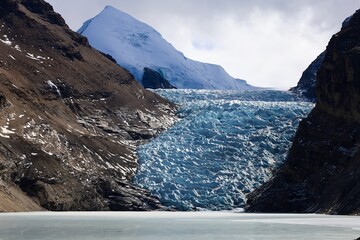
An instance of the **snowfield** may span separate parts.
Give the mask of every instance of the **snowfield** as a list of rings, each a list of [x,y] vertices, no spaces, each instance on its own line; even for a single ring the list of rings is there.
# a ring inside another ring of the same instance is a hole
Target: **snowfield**
[[[154,29],[148,25],[117,9],[107,6],[99,15],[85,22],[78,32],[87,37],[91,45],[98,50],[102,52],[110,55],[116,60],[118,64],[131,72],[139,82],[141,82],[145,66],[158,72],[174,86],[183,89],[209,89],[232,90],[254,90],[256,88],[247,84],[245,80],[236,79],[232,77],[219,65],[209,64],[196,61],[189,59],[179,52]]]

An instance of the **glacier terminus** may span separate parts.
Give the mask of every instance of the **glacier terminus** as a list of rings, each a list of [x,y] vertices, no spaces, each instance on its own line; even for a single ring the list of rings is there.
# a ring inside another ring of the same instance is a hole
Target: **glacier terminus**
[[[305,117],[313,107],[314,103],[306,102],[289,92],[275,91],[225,91],[203,90],[156,90],[157,93],[181,106],[178,113],[181,119],[178,123],[155,139],[138,148],[139,168],[135,177],[135,183],[159,197],[162,203],[171,208],[184,211],[195,210],[228,210],[244,207],[247,194],[266,181],[271,175],[271,171],[282,163],[285,159],[293,137],[300,120]]]

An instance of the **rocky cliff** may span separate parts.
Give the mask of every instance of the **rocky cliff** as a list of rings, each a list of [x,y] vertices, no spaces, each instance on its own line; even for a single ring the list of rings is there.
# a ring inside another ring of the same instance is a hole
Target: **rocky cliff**
[[[300,96],[301,97],[308,99],[310,101],[315,102],[316,100],[316,85],[317,73],[320,68],[323,61],[324,60],[325,52],[323,52],[313,61],[303,73],[296,87],[291,88],[290,91]]]
[[[87,39],[70,30],[60,15],[54,12],[52,7],[42,0],[2,0],[0,6],[0,211],[23,211],[47,209],[52,210],[146,210],[160,207],[159,202],[145,191],[132,185],[131,180],[137,168],[137,159],[134,148],[145,139],[151,138],[174,122],[174,106],[160,97],[142,88],[127,71],[89,46]]]
[[[318,212],[338,214],[360,214],[360,93],[360,10],[345,21],[340,32],[334,35],[328,45],[322,66],[318,72],[317,97],[318,101],[315,108],[306,119],[302,121],[297,132],[287,160],[270,181],[249,195],[247,210],[254,212]]]
[[[160,73],[149,68],[144,68],[144,74],[142,78],[142,86],[143,84],[144,88],[157,89],[174,89],[177,87],[172,86],[169,82],[169,81],[164,78]]]

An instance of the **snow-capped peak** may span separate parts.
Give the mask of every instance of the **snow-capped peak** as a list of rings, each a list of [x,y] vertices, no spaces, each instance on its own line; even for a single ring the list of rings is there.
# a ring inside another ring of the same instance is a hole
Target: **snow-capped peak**
[[[139,82],[141,82],[145,68],[149,68],[159,73],[173,85],[178,88],[207,89],[256,89],[244,81],[231,77],[220,65],[209,64],[196,61],[186,58],[182,53],[178,51],[157,32],[154,28],[115,8],[107,5],[104,10],[95,17],[85,22],[78,32],[88,38],[91,45],[100,51],[110,55],[116,60],[119,65],[129,70]]]

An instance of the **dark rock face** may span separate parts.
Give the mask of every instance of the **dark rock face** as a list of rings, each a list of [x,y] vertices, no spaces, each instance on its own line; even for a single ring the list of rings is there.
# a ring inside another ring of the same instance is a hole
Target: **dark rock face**
[[[3,108],[5,108],[8,104],[4,95],[0,92],[0,109]]]
[[[56,24],[60,26],[66,26],[66,24],[64,20],[61,16],[61,15],[55,12],[54,11],[52,6],[46,2],[42,0],[21,0],[20,3],[33,13],[36,13],[43,18],[51,23]]]
[[[318,72],[317,97],[318,101],[315,108],[306,119],[302,121],[297,132],[287,160],[270,181],[249,195],[247,211],[256,212],[318,212],[338,214],[360,214],[360,98],[360,11],[357,11],[347,22],[339,33],[333,36],[327,48],[323,63]]]
[[[290,91],[294,92],[296,94],[309,100],[309,101],[316,102],[316,85],[317,73],[320,68],[323,61],[324,60],[325,52],[323,52],[315,59],[303,73],[296,87],[291,88]]]
[[[157,89],[161,88],[162,89],[176,89],[176,87],[172,86],[166,79],[161,76],[161,74],[149,68],[144,68],[144,74],[142,79],[142,83],[144,87],[144,88]]]
[[[0,179],[0,211],[25,211],[46,209],[53,210],[142,210],[161,208],[159,201],[144,190],[133,186],[131,182],[137,168],[136,146],[148,138],[153,137],[173,123],[175,106],[158,96],[144,89],[134,80],[133,76],[97,51],[91,48],[85,38],[71,31],[60,16],[54,12],[51,6],[42,0],[2,0],[0,7]]]
[[[344,122],[340,119],[327,114],[315,108],[308,118],[301,122],[287,160],[283,167],[279,170],[271,181],[265,184],[249,196],[248,201],[249,211],[264,212],[279,212],[283,213],[290,212],[302,213],[321,212],[336,214],[342,214],[359,213],[360,207],[360,176],[358,144],[360,143],[360,124],[350,123]]]
[[[5,0],[7,1],[2,1],[0,7],[0,13],[1,15],[5,14],[10,11],[12,11],[16,9],[17,9],[17,4],[15,0]]]
[[[348,21],[339,33],[333,37],[329,43],[328,48],[329,53],[325,55],[324,63],[323,67],[319,70],[318,87],[317,91],[318,101],[319,102],[318,107],[322,110],[332,115],[351,121],[360,122],[360,42],[360,13],[358,10]]]

